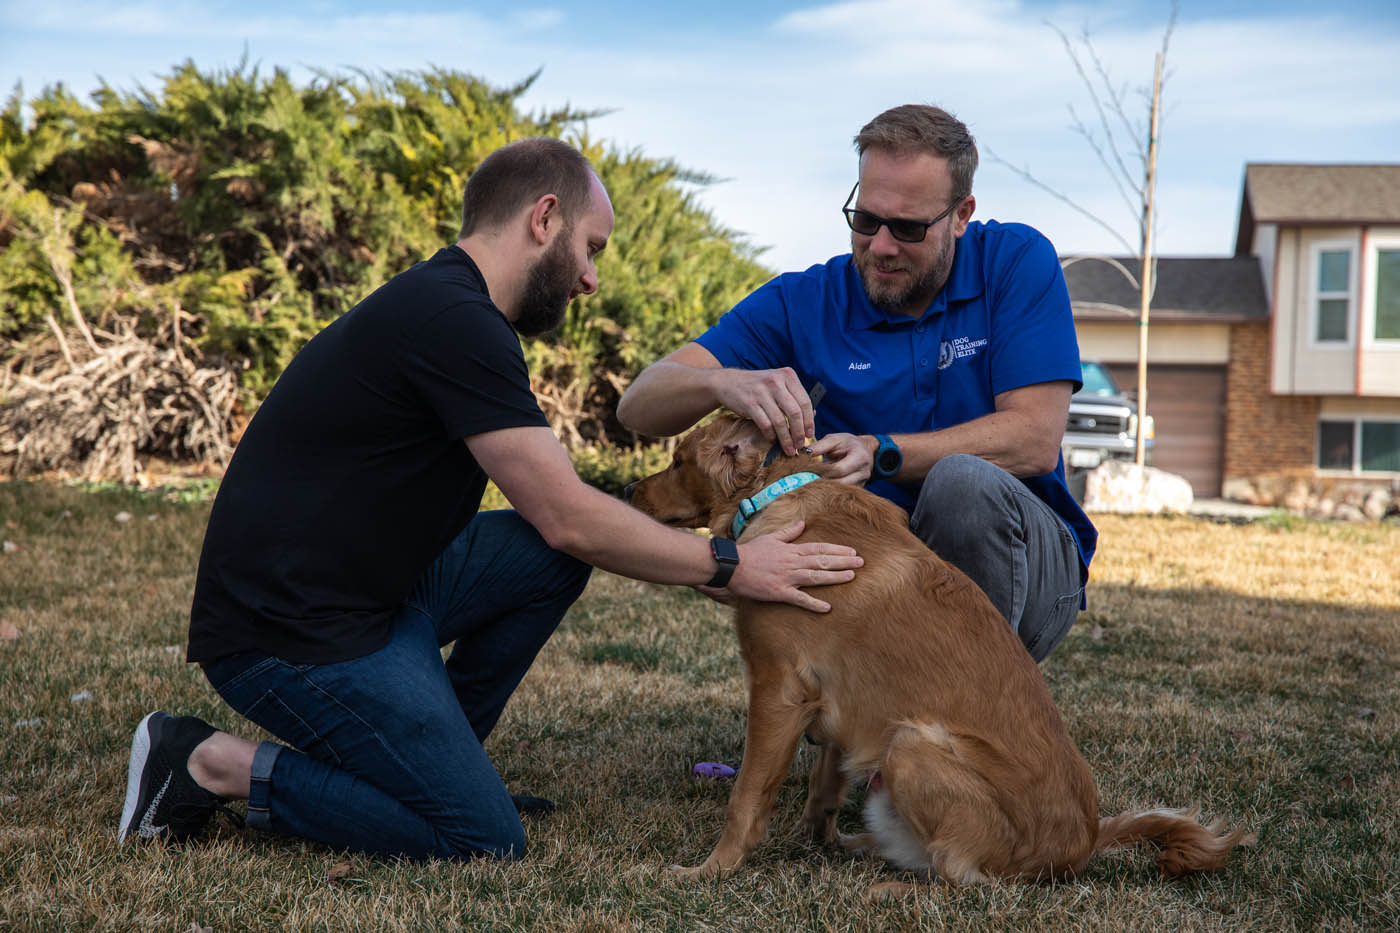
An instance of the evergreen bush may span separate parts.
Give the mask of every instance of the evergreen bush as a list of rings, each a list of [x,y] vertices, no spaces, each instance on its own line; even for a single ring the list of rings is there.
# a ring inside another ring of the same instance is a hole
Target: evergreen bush
[[[587,122],[601,113],[567,107],[526,114],[518,104],[536,76],[500,89],[468,74],[440,69],[377,75],[320,73],[300,86],[280,67],[267,74],[247,65],[206,73],[187,61],[162,79],[159,89],[124,92],[103,84],[85,104],[57,85],[26,102],[18,87],[0,112],[0,330],[6,388],[38,358],[53,359],[65,333],[95,329],[94,353],[105,335],[119,331],[195,353],[203,366],[225,368],[237,376],[240,414],[251,413],[295,352],[317,331],[390,277],[456,239],[464,180],[484,156],[511,140],[542,134],[565,138],[591,157],[612,197],[618,226],[599,263],[600,292],[576,301],[556,334],[524,344],[539,396],[552,425],[590,476],[606,486],[646,458],[613,416],[618,395],[643,366],[692,337],[768,276],[753,247],[697,204],[695,191],[715,179],[636,151],[621,151],[589,136]]]

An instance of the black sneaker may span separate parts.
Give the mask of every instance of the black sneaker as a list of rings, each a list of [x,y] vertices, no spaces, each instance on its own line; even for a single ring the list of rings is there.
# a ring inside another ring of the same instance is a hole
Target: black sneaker
[[[119,845],[131,836],[144,840],[163,837],[167,842],[184,841],[200,832],[225,800],[198,785],[188,772],[187,761],[193,749],[215,732],[214,728],[196,717],[188,716],[177,718],[158,710],[147,715],[136,729],[131,746],[126,797],[119,827]]]
[[[511,799],[516,809],[519,814],[532,816],[549,814],[555,811],[556,805],[553,801],[546,798],[529,795],[520,795],[512,794]]]

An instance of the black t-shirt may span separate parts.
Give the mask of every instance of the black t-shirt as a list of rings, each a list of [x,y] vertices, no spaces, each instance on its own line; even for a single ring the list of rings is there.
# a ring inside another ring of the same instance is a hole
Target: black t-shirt
[[[462,438],[503,428],[548,425],[529,387],[528,372],[515,331],[488,296],[483,276],[465,252],[453,245],[391,280],[320,332],[294,357],[247,427],[216,496],[198,566],[187,659],[201,663],[253,648],[296,663],[326,663],[363,656],[387,643],[392,618],[425,569],[478,511],[487,478]]]

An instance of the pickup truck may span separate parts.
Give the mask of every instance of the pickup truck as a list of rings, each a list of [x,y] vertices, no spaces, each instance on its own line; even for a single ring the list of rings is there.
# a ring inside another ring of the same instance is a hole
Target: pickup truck
[[[1082,498],[1085,473],[1108,459],[1135,459],[1137,433],[1139,426],[1136,402],[1122,393],[1107,368],[1097,361],[1081,361],[1083,387],[1072,396],[1062,450],[1071,491]],[[1153,420],[1149,414],[1144,423],[1145,458],[1149,461],[1155,432]]]

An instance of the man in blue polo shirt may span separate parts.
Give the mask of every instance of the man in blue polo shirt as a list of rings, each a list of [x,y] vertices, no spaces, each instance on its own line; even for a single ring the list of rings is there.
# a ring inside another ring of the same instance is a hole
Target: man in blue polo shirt
[[[1061,641],[1081,608],[1097,532],[1067,490],[1060,448],[1071,394],[1081,383],[1078,349],[1068,294],[1055,250],[1045,237],[1027,225],[972,221],[977,150],[965,125],[936,106],[906,105],[881,113],[856,135],[860,178],[842,210],[852,231],[852,252],[801,272],[781,275],[751,294],[700,337],[647,368],[622,397],[617,414],[624,424],[644,434],[679,434],[720,405],[750,418],[789,454],[811,436],[814,450],[837,464],[842,481],[861,483],[910,511],[913,532],[980,584],[1038,662]],[[807,390],[820,381],[827,393],[814,412]]]

